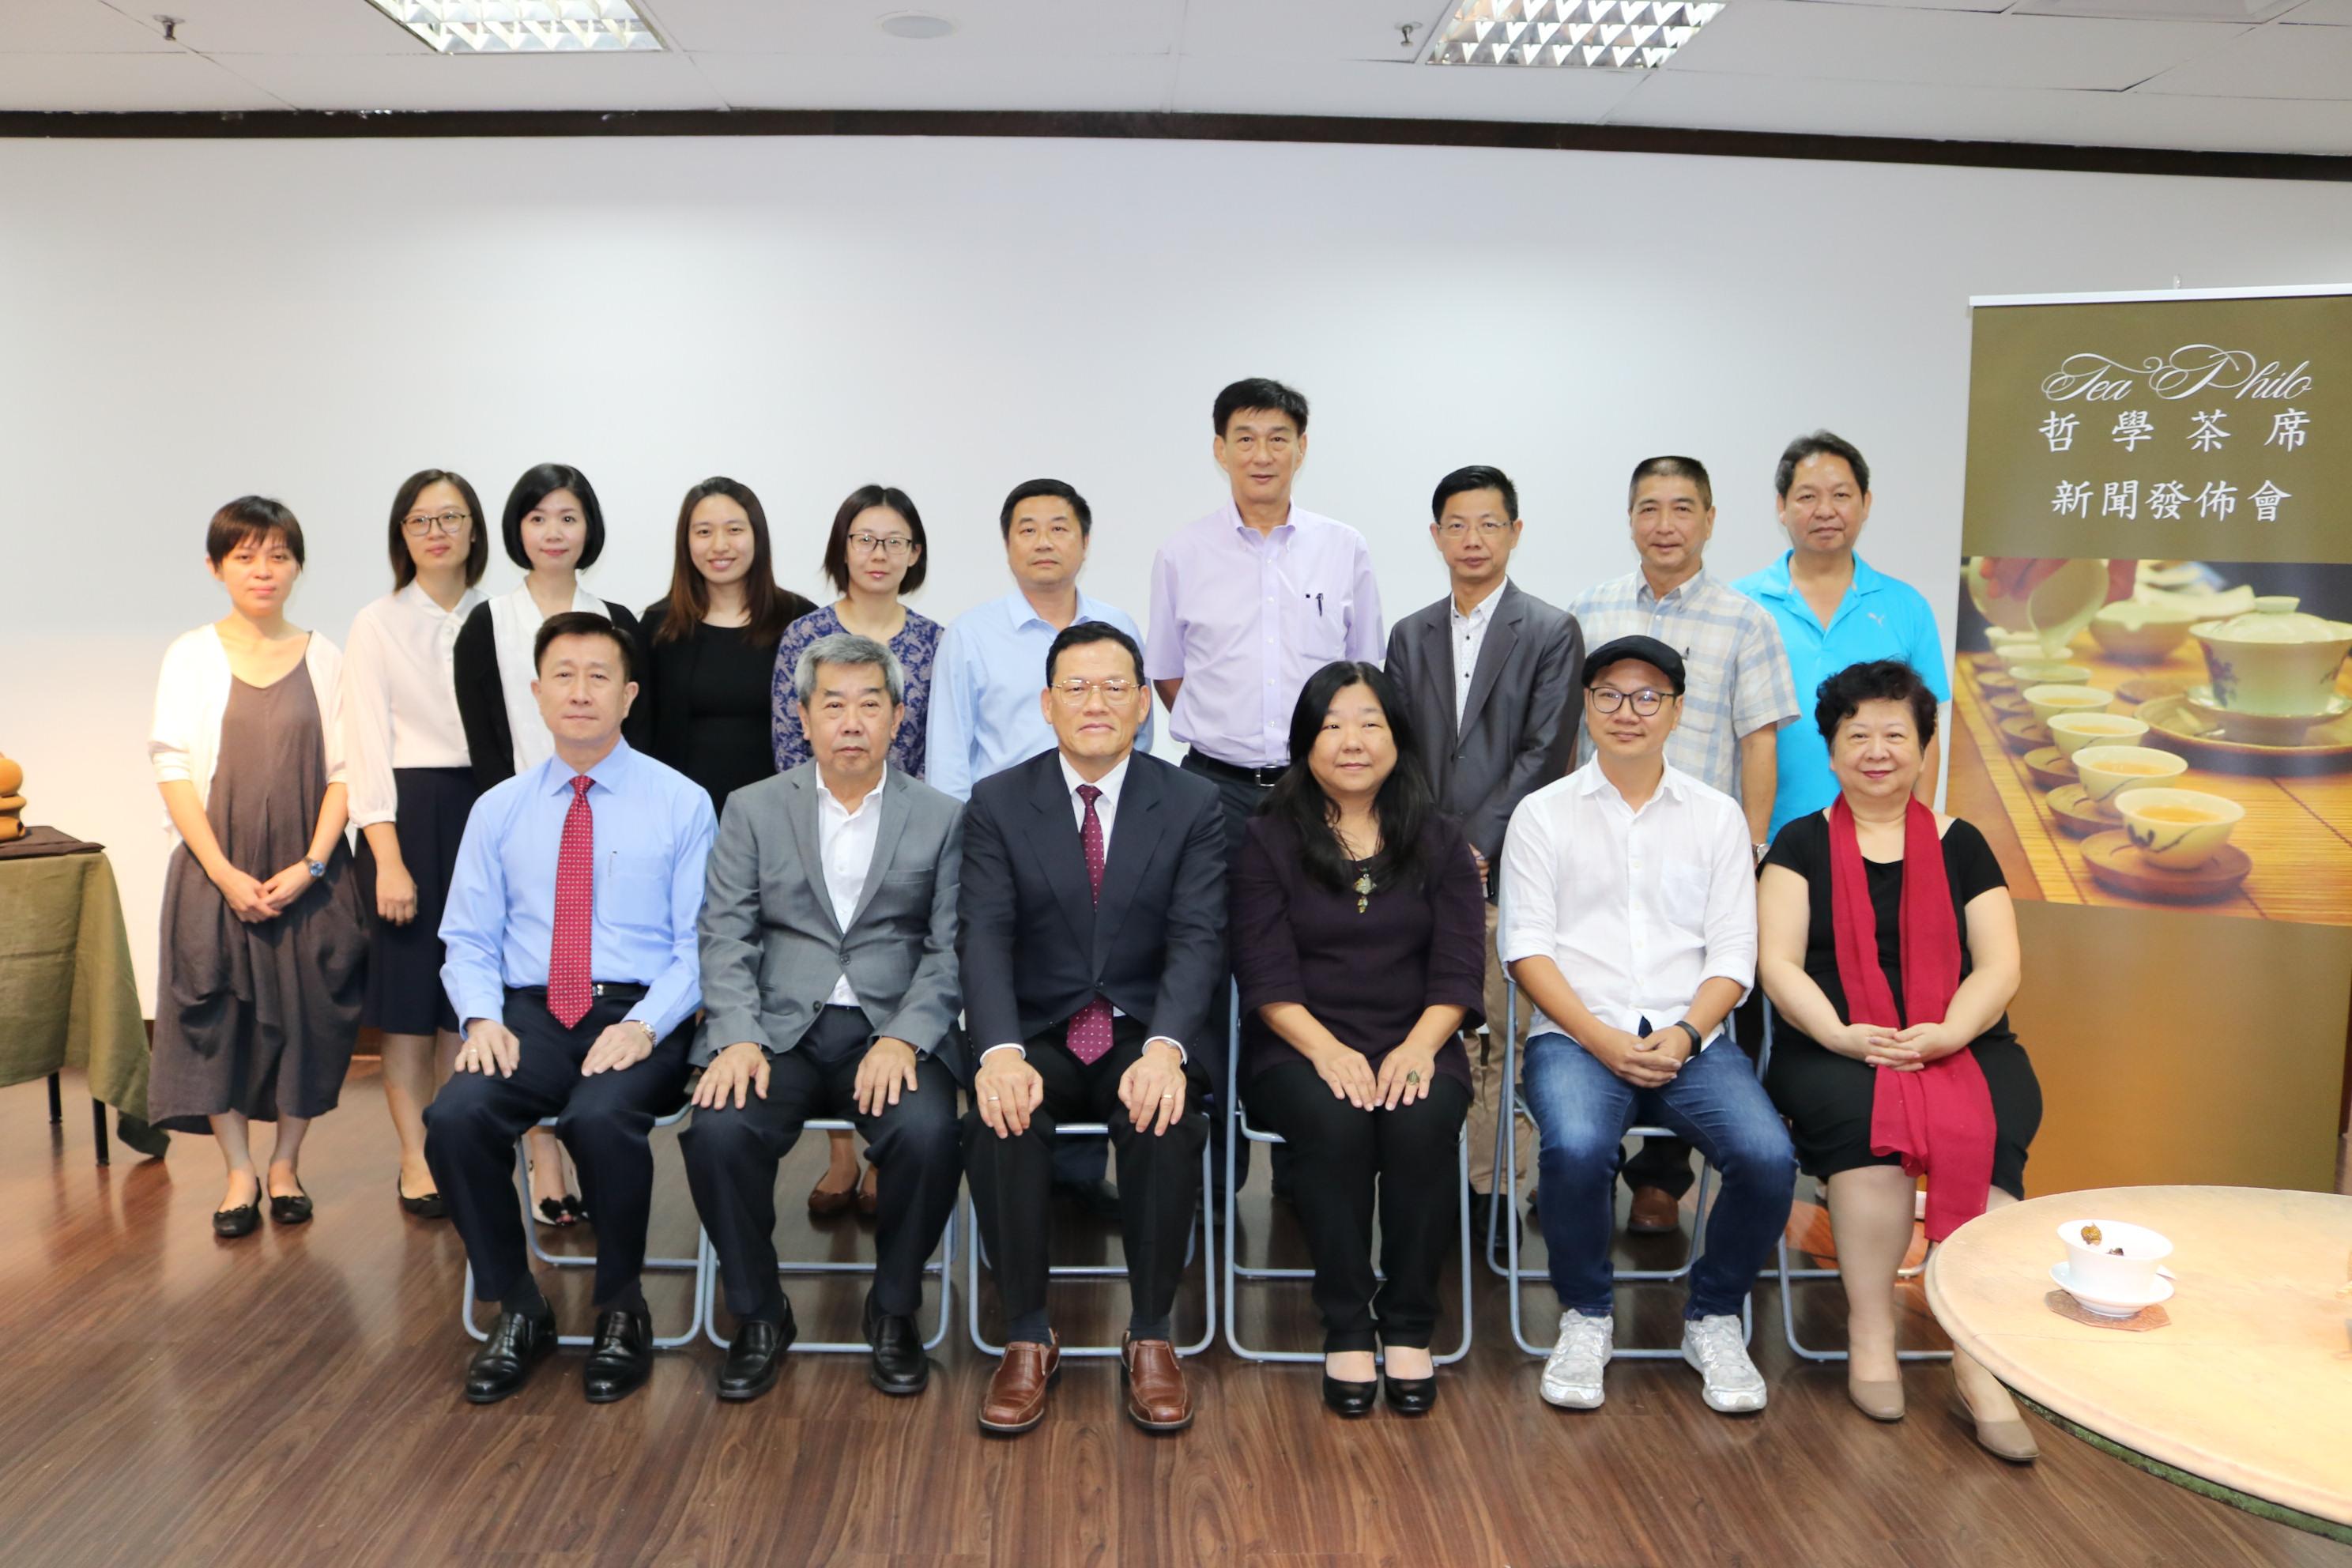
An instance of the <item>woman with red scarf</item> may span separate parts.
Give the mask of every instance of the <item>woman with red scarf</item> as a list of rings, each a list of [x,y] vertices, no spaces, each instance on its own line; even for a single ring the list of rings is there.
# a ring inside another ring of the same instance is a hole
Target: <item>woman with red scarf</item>
[[[2020,980],[2020,947],[2012,905],[1992,849],[1971,824],[1938,815],[1911,796],[1936,721],[1936,700],[1909,664],[1892,660],[1853,665],[1820,684],[1815,713],[1842,795],[1829,808],[1787,823],[1766,858],[1759,889],[1759,981],[1778,1012],[1765,1087],[1790,1125],[1801,1168],[1823,1181],[1850,1321],[1849,1397],[1869,1416],[1899,1420],[1905,1409],[1895,1348],[1895,1277],[1912,1242],[1916,1178],[1927,1177],[1927,1232],[1937,1242],[1972,1216],[2022,1196],[2022,1170],[2042,1109],[2037,1079],[2004,1015]],[[1964,1354],[1954,1357],[1958,1392],[1983,1447],[2008,1460],[2029,1462],[2038,1450],[2000,1384]]]

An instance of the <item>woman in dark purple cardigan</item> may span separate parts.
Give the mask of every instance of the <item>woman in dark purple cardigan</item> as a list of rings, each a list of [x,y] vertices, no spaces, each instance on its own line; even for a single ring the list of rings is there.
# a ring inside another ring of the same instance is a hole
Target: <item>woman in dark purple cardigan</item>
[[[1456,1147],[1472,1097],[1462,1029],[1480,1020],[1485,960],[1484,893],[1470,847],[1456,825],[1439,816],[1413,755],[1409,715],[1378,666],[1343,661],[1328,665],[1307,682],[1290,721],[1290,766],[1249,828],[1231,874],[1232,947],[1243,1008],[1241,1092],[1252,1119],[1279,1133],[1297,1151],[1292,1194],[1315,1266],[1313,1296],[1326,1327],[1324,1400],[1343,1415],[1369,1414],[1377,1390],[1375,1348],[1386,1353],[1386,1398],[1400,1413],[1424,1414],[1435,1401],[1431,1344],[1438,1313],[1438,1274],[1454,1240],[1460,1193]],[[1376,1279],[1370,1247],[1377,1186],[1386,1282]]]

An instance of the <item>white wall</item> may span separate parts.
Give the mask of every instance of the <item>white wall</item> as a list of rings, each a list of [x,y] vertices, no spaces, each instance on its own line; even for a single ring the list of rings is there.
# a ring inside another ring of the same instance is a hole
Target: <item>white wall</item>
[[[1301,500],[1370,534],[1393,616],[1444,591],[1423,529],[1432,483],[1456,464],[1496,461],[1518,479],[1530,528],[1518,579],[1549,597],[1629,568],[1622,476],[1645,453],[1689,451],[1714,468],[1722,513],[1710,562],[1730,576],[1776,551],[1769,468],[1789,435],[1824,423],[1859,442],[1877,469],[1870,557],[1924,587],[1948,625],[1959,528],[1969,294],[2329,280],[2352,275],[2352,186],[1580,153],[1127,142],[650,139],[0,144],[0,747],[27,764],[30,816],[110,846],[149,999],[164,839],[143,752],[156,660],[173,634],[222,613],[200,549],[210,510],[247,489],[282,497],[306,523],[311,564],[291,614],[341,639],[356,607],[388,586],[383,520],[396,481],[426,464],[467,472],[492,510],[525,465],[568,460],[596,480],[614,533],[591,586],[635,605],[663,590],[677,495],[712,471],[753,484],[779,527],[786,580],[813,592],[823,529],[842,493],[871,479],[904,486],[926,510],[934,568],[918,606],[942,620],[1004,586],[993,512],[1011,482],[1043,472],[1076,482],[1097,512],[1089,589],[1141,615],[1155,541],[1220,500],[1207,408],[1224,381],[1255,373],[1292,380],[1315,405]]]

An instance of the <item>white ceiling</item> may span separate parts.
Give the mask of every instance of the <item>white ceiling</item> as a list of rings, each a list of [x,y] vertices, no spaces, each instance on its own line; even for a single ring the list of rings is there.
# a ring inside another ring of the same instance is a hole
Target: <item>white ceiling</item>
[[[1443,68],[1417,64],[1444,0],[637,0],[671,48],[661,54],[440,58],[361,0],[8,0],[0,9],[0,110],[65,110],[908,109],[1226,112],[1490,120],[2280,153],[2352,153],[2352,0],[1736,0],[1665,68],[1652,72]],[[878,29],[879,16],[915,7],[950,18],[958,30],[940,40],[904,41]],[[182,17],[170,42],[153,15]]]

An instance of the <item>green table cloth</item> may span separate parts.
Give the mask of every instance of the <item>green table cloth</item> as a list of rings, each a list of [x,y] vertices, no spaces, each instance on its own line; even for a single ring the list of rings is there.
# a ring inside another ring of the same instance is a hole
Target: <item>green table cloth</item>
[[[101,851],[0,861],[0,1087],[42,1078],[68,1066],[85,1069],[90,1096],[142,1121],[146,1117],[150,1051],[117,885],[109,861]]]

